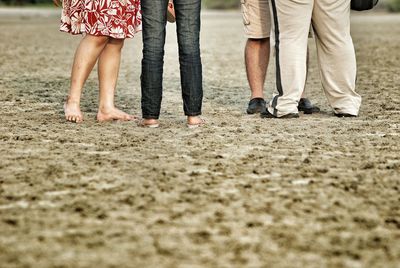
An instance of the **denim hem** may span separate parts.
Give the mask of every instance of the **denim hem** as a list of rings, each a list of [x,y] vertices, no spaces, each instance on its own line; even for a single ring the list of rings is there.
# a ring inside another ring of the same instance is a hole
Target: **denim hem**
[[[185,116],[198,116],[202,115],[202,112],[190,113],[186,113],[185,111]]]
[[[154,119],[158,120],[159,118],[159,116],[153,115],[142,115],[143,119]]]

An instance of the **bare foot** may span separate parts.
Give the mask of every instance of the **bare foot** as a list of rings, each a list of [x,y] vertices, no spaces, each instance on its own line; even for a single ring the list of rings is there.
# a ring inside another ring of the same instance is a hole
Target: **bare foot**
[[[159,126],[159,121],[156,119],[144,119],[140,122],[140,126],[150,128],[158,128]]]
[[[104,108],[100,108],[97,114],[97,121],[100,122],[115,121],[113,120],[120,121],[132,121],[138,118],[135,118],[137,117],[128,114],[114,107],[112,108],[107,108],[109,109]]]
[[[202,126],[206,123],[204,119],[203,119],[198,116],[188,116],[187,120],[187,124],[188,128],[196,128]]]
[[[83,120],[83,115],[80,110],[80,106],[79,102],[75,101],[73,101],[68,98],[66,102],[64,104],[64,111],[66,120],[70,122],[81,123]]]

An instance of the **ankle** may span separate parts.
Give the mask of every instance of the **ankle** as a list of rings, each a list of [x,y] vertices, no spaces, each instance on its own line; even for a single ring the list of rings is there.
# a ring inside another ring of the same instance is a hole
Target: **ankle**
[[[75,104],[79,106],[80,104],[80,98],[73,97],[69,96],[67,96],[66,103],[69,104]]]
[[[264,99],[264,98],[263,94],[252,94],[250,99],[252,100],[253,99],[260,98]]]
[[[104,104],[100,103],[99,106],[99,111],[105,113],[109,112],[115,109],[114,105],[106,104]]]
[[[200,116],[187,116],[187,120],[189,123],[194,122],[200,121],[201,120]]]
[[[148,119],[144,118],[143,121],[147,123],[158,123],[159,120],[158,119],[154,119],[152,118]]]

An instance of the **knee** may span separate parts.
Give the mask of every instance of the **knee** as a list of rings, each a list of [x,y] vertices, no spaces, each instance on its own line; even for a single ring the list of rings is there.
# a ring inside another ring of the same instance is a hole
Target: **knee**
[[[154,59],[156,58],[158,59],[163,58],[164,54],[165,39],[161,37],[151,37],[147,36],[144,38],[143,47],[143,54],[144,58]]]
[[[143,47],[144,53],[150,52],[154,54],[159,54],[163,52],[164,51],[165,41],[165,36],[166,34],[164,25],[160,25],[156,24],[158,25],[152,25],[147,28],[143,28]]]
[[[89,35],[89,34],[85,36],[85,38],[90,40],[91,43],[97,46],[104,46],[110,39],[110,37],[106,36],[99,36]]]
[[[180,57],[184,58],[185,59],[192,59],[194,60],[200,58],[200,47],[199,42],[195,40],[191,41],[189,40],[187,40],[183,42],[180,42],[179,47],[179,51]]]
[[[146,61],[153,61],[158,62],[163,61],[165,51],[163,46],[156,46],[152,45],[148,44],[150,45],[145,45],[143,49],[143,60]]]
[[[123,48],[124,44],[124,39],[120,39],[110,38],[109,42],[107,43],[110,44],[121,50]]]

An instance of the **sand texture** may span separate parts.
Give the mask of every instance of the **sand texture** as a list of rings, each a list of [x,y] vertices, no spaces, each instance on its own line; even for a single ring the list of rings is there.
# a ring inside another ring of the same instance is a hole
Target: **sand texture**
[[[0,267],[169,267],[173,268],[224,267],[400,267],[400,16],[382,13],[353,14],[352,28],[359,68],[358,91],[364,98],[360,118],[342,119],[333,117],[321,88],[314,44],[310,40],[311,62],[307,91],[310,98],[322,108],[321,113],[288,120],[265,120],[245,114],[249,93],[243,62],[244,38],[240,13],[205,12],[203,16],[202,51],[204,70],[204,117],[209,125],[195,130],[187,130],[183,116],[176,40],[174,25],[169,25],[166,49],[165,88],[160,129],[143,129],[132,123],[97,123],[95,119],[98,99],[97,74],[93,72],[86,85],[82,101],[85,122],[79,125],[65,122],[62,109],[69,83],[70,69],[74,52],[80,38],[58,32],[58,12],[1,11],[0,19]],[[116,102],[119,107],[140,116],[140,78],[141,34],[125,44]],[[266,85],[266,94],[270,98],[274,84],[272,67]]]

